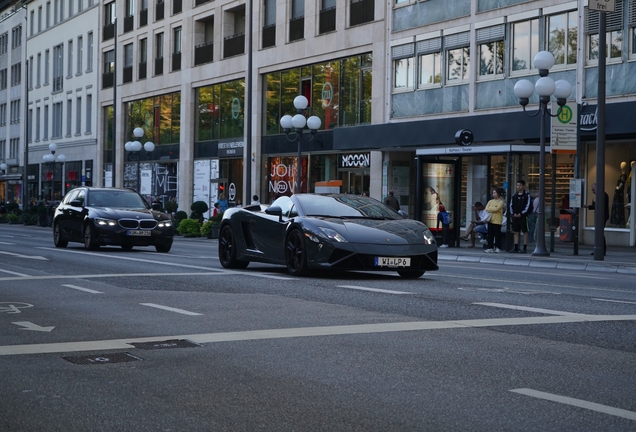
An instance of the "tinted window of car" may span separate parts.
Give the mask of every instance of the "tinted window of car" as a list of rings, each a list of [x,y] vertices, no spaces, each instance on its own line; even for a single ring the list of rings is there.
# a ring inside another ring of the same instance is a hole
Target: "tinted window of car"
[[[80,201],[83,206],[85,201],[86,191],[83,189],[82,189],[76,194],[78,195],[74,198],[72,198]]]
[[[324,196],[314,195],[303,195],[298,197],[302,209],[305,215],[313,216],[347,217],[368,218],[399,219],[404,219],[397,212],[374,199],[355,195]]]
[[[290,217],[290,213],[293,207],[293,203],[289,197],[284,196],[275,200],[272,204],[272,206],[278,206],[280,207],[282,211],[282,215],[285,217]]]
[[[64,197],[63,202],[65,204],[69,204],[79,192],[78,190],[74,190],[70,192]]]

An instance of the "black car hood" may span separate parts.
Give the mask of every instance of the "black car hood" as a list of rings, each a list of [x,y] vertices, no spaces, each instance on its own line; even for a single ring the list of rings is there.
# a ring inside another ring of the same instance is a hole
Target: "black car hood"
[[[392,244],[421,244],[424,239],[423,234],[427,227],[421,222],[410,219],[402,219],[396,220],[384,219],[345,219],[320,217],[322,218],[312,218],[312,223],[319,227],[331,228],[341,234],[348,242],[355,243],[387,244],[387,240]]]
[[[111,219],[120,219],[124,218],[137,219],[152,219],[157,220],[168,219],[168,216],[164,213],[148,209],[125,209],[109,207],[93,207],[96,216]]]

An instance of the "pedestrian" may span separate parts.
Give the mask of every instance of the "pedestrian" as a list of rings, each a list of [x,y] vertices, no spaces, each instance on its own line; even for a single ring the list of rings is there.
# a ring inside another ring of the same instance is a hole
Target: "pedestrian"
[[[519,253],[527,253],[527,248],[529,236],[528,216],[531,210],[532,200],[529,193],[525,189],[526,180],[519,179],[516,184],[517,190],[511,198],[509,207],[510,215],[512,215],[512,230],[514,234],[514,249],[508,252]],[[523,249],[520,251],[520,233],[523,233]]]
[[[220,208],[220,204],[219,202],[215,202],[213,208],[212,217],[214,217],[219,216],[222,212]]]
[[[254,194],[252,198],[251,206],[252,205],[259,205],[262,203],[260,203],[258,195]]]
[[[440,222],[442,226],[442,245],[439,246],[442,248],[449,248],[448,242],[448,238],[450,226],[452,222],[452,218],[443,205],[439,205],[439,211],[437,217],[437,224],[436,229],[439,231]]]
[[[607,193],[603,191],[605,200],[604,203],[604,214],[603,212],[604,226],[608,221],[610,216],[609,207],[609,197]],[[592,199],[592,203],[584,207],[590,210],[596,211],[596,201]],[[606,243],[606,239],[604,235],[604,255],[606,255],[607,248]],[[591,187],[593,193],[596,195],[596,182]],[[594,250],[593,252],[589,255],[594,255]],[[597,247],[595,244],[595,248]]]
[[[235,206],[235,207],[240,208],[242,207],[242,201],[241,199],[237,199]]]
[[[480,233],[485,237],[487,237],[487,224],[490,217],[489,213],[485,211],[485,208],[481,202],[477,201],[473,207],[475,215],[475,219],[471,220],[471,222],[464,236],[460,237],[463,241],[469,241],[470,238],[471,243],[467,248],[475,248],[476,233]]]
[[[488,253],[499,253],[501,244],[501,231],[503,219],[503,214],[506,205],[503,199],[505,196],[505,190],[502,188],[497,188],[492,191],[492,199],[488,202],[485,208],[486,211],[492,215],[488,224],[488,246],[485,252]]]
[[[225,198],[225,194],[223,193],[222,192],[219,196],[218,204],[219,204],[221,213],[222,212],[225,212],[229,207],[229,203],[227,199]]]
[[[162,211],[163,207],[163,204],[161,198],[157,195],[155,195],[155,197],[151,204],[151,206],[154,210],[161,211]]]
[[[398,200],[394,195],[394,191],[390,189],[389,194],[386,198],[385,197],[384,204],[392,208],[397,211],[400,210],[400,205]]]

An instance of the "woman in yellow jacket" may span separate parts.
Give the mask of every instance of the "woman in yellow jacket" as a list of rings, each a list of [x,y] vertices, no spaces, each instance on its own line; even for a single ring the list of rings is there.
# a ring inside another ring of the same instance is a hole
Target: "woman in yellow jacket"
[[[505,189],[501,188],[495,188],[492,193],[493,200],[492,198],[486,205],[485,210],[493,215],[488,223],[488,233],[487,237],[488,241],[488,246],[485,252],[488,253],[499,253],[501,244],[501,233],[503,218],[503,213],[505,210],[506,205],[504,200],[505,198]]]

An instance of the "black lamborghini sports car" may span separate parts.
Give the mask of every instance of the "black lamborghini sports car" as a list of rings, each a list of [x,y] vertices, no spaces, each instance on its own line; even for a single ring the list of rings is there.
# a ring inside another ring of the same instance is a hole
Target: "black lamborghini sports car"
[[[426,271],[438,270],[437,261],[437,246],[433,235],[423,223],[403,217],[391,208],[372,198],[345,194],[330,195],[298,194],[290,197],[284,196],[277,199],[265,210],[260,206],[228,209],[223,215],[219,237],[219,259],[224,268],[246,268],[251,261],[285,265],[291,275],[305,275],[312,269],[365,270],[370,271],[397,271],[402,277],[415,278],[422,276]]]
[[[133,190],[129,189],[79,187],[67,193],[55,212],[53,222],[53,235],[55,247],[67,247],[68,242],[84,243],[86,249],[93,250],[101,246],[112,245],[119,246],[125,250],[129,250],[136,246],[154,246],[157,252],[165,253],[170,251],[173,242],[174,230],[170,216],[162,212],[153,210],[143,197]]]

